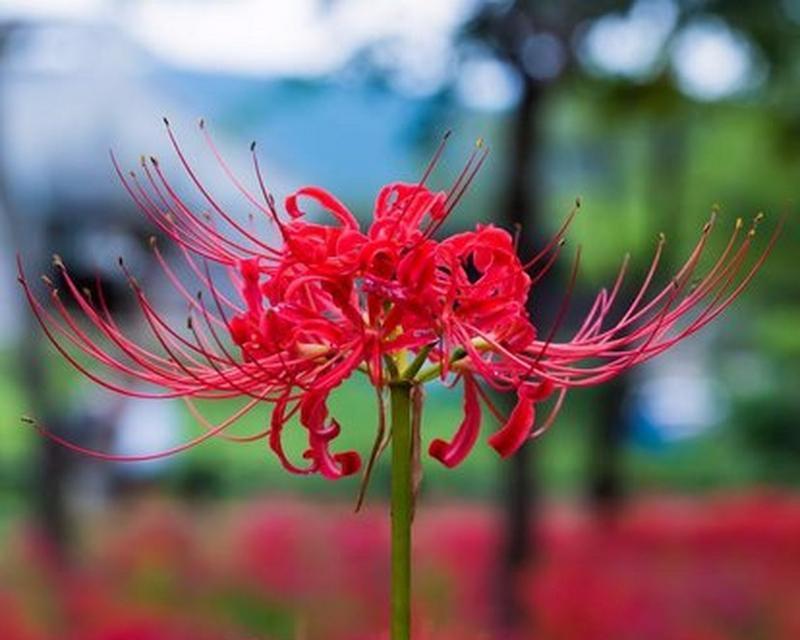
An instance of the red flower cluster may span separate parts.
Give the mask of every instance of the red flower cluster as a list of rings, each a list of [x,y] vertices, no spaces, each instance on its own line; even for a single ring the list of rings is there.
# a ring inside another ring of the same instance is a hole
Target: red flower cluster
[[[98,290],[96,300],[79,289],[58,257],[54,262],[71,296],[95,329],[84,331],[50,280],[52,311],[37,301],[20,268],[20,282],[47,336],[74,365],[95,381],[115,391],[142,396],[197,398],[242,396],[249,399],[242,409],[221,424],[210,425],[195,411],[207,431],[192,442],[162,454],[171,453],[219,434],[242,415],[266,401],[274,405],[269,428],[245,439],[265,438],[287,470],[336,478],[357,472],[362,462],[357,452],[333,452],[330,447],[341,429],[326,407],[329,393],[357,370],[367,375],[379,393],[392,382],[419,385],[437,378],[450,384],[463,380],[465,417],[450,441],[431,441],[428,452],[446,466],[456,466],[468,455],[480,433],[482,400],[503,424],[488,441],[504,457],[550,426],[569,388],[599,384],[656,355],[716,318],[748,284],[776,239],[776,231],[761,254],[747,264],[757,221],[748,229],[738,220],[728,243],[705,274],[688,287],[715,222],[711,217],[684,266],[662,290],[650,292],[665,240],[660,238],[648,273],[633,299],[617,309],[627,259],[612,286],[599,292],[578,331],[567,342],[554,342],[554,331],[542,339],[528,313],[529,292],[558,255],[573,212],[557,235],[538,255],[522,263],[511,233],[490,224],[439,240],[435,234],[467,189],[488,153],[480,144],[449,192],[432,192],[424,185],[441,152],[441,146],[419,183],[390,183],[378,193],[370,225],[363,230],[355,216],[335,197],[319,187],[305,187],[286,198],[283,216],[263,182],[255,152],[253,158],[260,195],[252,194],[227,166],[201,122],[201,129],[223,170],[243,195],[274,227],[281,240],[273,246],[225,210],[198,179],[168,126],[168,132],[179,159],[210,209],[199,213],[177,194],[155,159],[142,160],[142,173],[125,175],[113,161],[125,188],[152,223],[180,249],[190,269],[209,292],[194,297],[152,242],[154,254],[176,291],[192,307],[187,332],[176,330],[158,313],[120,260],[156,346],[145,347],[123,335]],[[127,378],[164,387],[163,393],[147,394],[90,371],[66,348],[69,344],[93,358],[102,366]],[[282,446],[282,429],[295,413],[308,435],[308,447],[301,462],[290,461]],[[497,412],[483,386],[517,393],[517,402],[507,419]],[[239,297],[226,295],[211,279],[210,262],[226,271]],[[536,404],[555,395],[550,415],[534,429]],[[330,220],[310,218],[302,207],[313,202]]]
[[[231,640],[301,637],[329,640],[373,640],[386,637],[386,562],[390,528],[378,509],[361,514],[363,526],[353,527],[353,516],[340,506],[269,500],[264,503],[218,507],[203,515],[168,503],[126,505],[111,518],[92,522],[90,541],[67,567],[53,562],[43,539],[28,528],[11,528],[0,562],[0,637],[7,640]],[[800,502],[795,495],[753,493],[698,499],[663,497],[632,501],[610,527],[565,504],[544,512],[536,536],[539,561],[527,568],[517,584],[524,612],[517,638],[551,640],[753,640],[796,640],[800,635]],[[501,547],[495,512],[485,506],[443,505],[418,513],[416,563],[419,594],[414,607],[415,637],[464,640],[496,637],[497,571]]]

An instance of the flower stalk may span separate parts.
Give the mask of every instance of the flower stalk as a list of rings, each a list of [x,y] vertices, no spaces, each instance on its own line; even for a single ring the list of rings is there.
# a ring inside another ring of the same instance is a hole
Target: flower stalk
[[[391,446],[392,450],[391,463],[391,640],[408,640],[410,636],[411,614],[411,529],[413,510],[411,399],[412,382],[401,380],[390,383],[391,421]]]

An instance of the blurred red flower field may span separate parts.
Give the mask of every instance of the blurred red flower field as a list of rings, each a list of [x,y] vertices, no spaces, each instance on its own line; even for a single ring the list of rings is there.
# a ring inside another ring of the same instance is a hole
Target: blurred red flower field
[[[86,526],[73,559],[59,564],[30,530],[13,532],[0,566],[0,637],[4,640],[265,640],[269,638],[365,640],[385,637],[389,533],[381,505],[354,516],[347,507],[272,500],[225,509],[209,508],[190,510],[165,501],[144,502]],[[635,503],[614,519],[599,519],[573,507],[550,508],[539,532],[538,560],[520,582],[520,594],[530,615],[519,637],[549,640],[668,640],[789,639],[800,637],[800,499],[772,494],[702,499],[653,498]],[[423,507],[417,520],[415,624],[420,638],[494,638],[496,566],[499,528],[489,507],[469,505],[432,505]]]

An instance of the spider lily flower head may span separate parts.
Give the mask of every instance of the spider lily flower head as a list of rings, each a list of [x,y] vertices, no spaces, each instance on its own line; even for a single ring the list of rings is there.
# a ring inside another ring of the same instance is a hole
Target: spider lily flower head
[[[728,242],[700,277],[695,273],[717,219],[713,213],[686,261],[664,288],[653,289],[665,239],[659,237],[648,271],[631,299],[621,300],[627,257],[612,285],[599,291],[576,332],[563,343],[553,338],[567,305],[562,305],[553,328],[543,336],[537,329],[538,309],[529,315],[531,291],[559,254],[578,203],[554,238],[535,257],[519,257],[513,235],[491,223],[440,239],[436,233],[458,203],[489,152],[480,142],[449,191],[431,191],[425,184],[444,147],[446,136],[419,182],[386,184],[377,195],[371,220],[365,227],[331,192],[309,185],[286,197],[282,213],[264,183],[255,148],[251,146],[256,192],[247,189],[226,163],[201,120],[201,131],[221,168],[249,205],[273,227],[274,243],[222,207],[197,176],[167,122],[167,132],[181,164],[209,209],[200,213],[178,195],[156,159],[142,160],[140,171],[124,173],[112,154],[113,164],[125,189],[158,231],[172,241],[205,291],[194,296],[152,241],[154,259],[191,311],[185,328],[172,326],[157,310],[121,259],[120,265],[152,338],[146,345],[125,336],[98,289],[93,296],[80,289],[59,257],[53,260],[73,305],[67,306],[52,280],[45,277],[51,304],[40,302],[20,267],[20,283],[47,337],[76,368],[107,389],[137,397],[183,398],[205,431],[197,438],[171,450],[133,458],[138,460],[170,455],[216,436],[239,441],[265,440],[287,470],[301,474],[317,473],[332,479],[356,473],[363,466],[360,452],[337,450],[336,439],[343,426],[326,406],[330,393],[355,373],[364,373],[377,390],[380,416],[367,473],[386,442],[383,393],[392,384],[422,385],[433,380],[463,387],[463,418],[451,438],[430,441],[428,454],[450,468],[462,463],[481,436],[483,405],[498,422],[487,442],[504,458],[551,425],[569,389],[600,384],[655,356],[714,320],[747,286],[775,243],[780,224],[761,251],[752,257],[757,217],[749,226],[737,219]],[[210,424],[195,407],[194,399],[243,397],[243,406],[220,424]],[[269,424],[261,431],[244,437],[226,433],[236,420],[266,403],[273,405]],[[296,415],[307,436],[308,447],[300,460],[291,460],[281,444],[288,420]],[[516,404],[506,417],[494,405],[486,389],[516,393]],[[212,277],[211,266],[226,273],[236,294],[227,294]],[[50,437],[86,453],[112,459],[131,459],[84,449],[36,426]],[[550,398],[550,410],[540,421],[537,406]],[[305,210],[311,202],[324,214],[312,220]],[[99,367],[89,369],[75,353],[91,357]],[[574,283],[578,264],[576,259],[565,301]],[[162,389],[142,392],[140,383]]]

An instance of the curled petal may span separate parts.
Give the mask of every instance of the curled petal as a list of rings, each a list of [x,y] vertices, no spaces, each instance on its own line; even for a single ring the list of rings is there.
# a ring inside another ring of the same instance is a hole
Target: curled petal
[[[504,426],[490,437],[488,443],[504,458],[508,457],[514,453],[520,448],[531,432],[535,419],[535,401],[519,392],[516,404]]]
[[[397,267],[397,279],[403,285],[415,291],[427,289],[431,290],[435,284],[436,266],[434,248],[431,243],[426,241],[420,245],[417,249],[410,251],[402,258]]]
[[[411,185],[398,182],[385,185],[379,192],[375,203],[374,212],[375,219],[378,219],[390,213],[405,190],[409,189]]]
[[[309,186],[301,189],[286,198],[285,203],[286,210],[294,219],[302,216],[306,213],[300,209],[297,202],[298,198],[304,196],[308,197],[318,202],[322,207],[333,215],[345,228],[358,229],[358,223],[354,216],[345,206],[345,205],[334,196],[325,190],[318,187]]]
[[[329,479],[337,479],[357,473],[361,467],[361,459],[358,453],[350,451],[332,454],[329,449],[331,437],[309,433],[310,450],[303,455],[313,459],[318,466],[318,471],[325,477]],[[337,435],[340,430],[338,422],[332,418],[331,428]]]
[[[277,456],[282,466],[289,472],[304,475],[312,473],[316,470],[313,465],[307,468],[298,467],[289,460],[284,452],[281,437],[283,428],[288,418],[286,414],[286,410],[289,398],[285,395],[277,401],[273,410],[271,421],[271,426],[269,436],[269,446]]]
[[[553,392],[553,384],[547,381],[539,384],[522,384],[517,391],[517,402],[504,426],[490,437],[488,442],[503,458],[508,457],[517,451],[532,432],[535,420],[535,404],[547,398]]]
[[[240,291],[242,298],[246,303],[249,311],[252,313],[258,313],[262,306],[262,294],[259,285],[259,262],[258,258],[252,258],[240,261],[238,268],[239,272],[242,276],[242,282]]]
[[[397,253],[396,248],[390,241],[374,241],[365,245],[362,250],[360,258],[363,265],[370,273],[381,278],[391,278],[394,272],[397,259]]]
[[[471,375],[464,375],[464,418],[455,435],[450,443],[440,439],[432,441],[429,448],[429,454],[446,466],[451,468],[460,464],[473,448],[479,434],[481,417],[481,413],[476,390],[476,383]]]
[[[327,426],[328,412],[326,403],[329,391],[320,391],[310,392],[301,400],[300,413],[300,420],[309,433],[309,448],[303,456],[313,461],[316,470],[328,479],[336,479],[356,473],[360,469],[361,463],[360,456],[354,451],[332,454],[329,449],[330,442],[338,436],[340,431],[340,424],[333,418]]]

